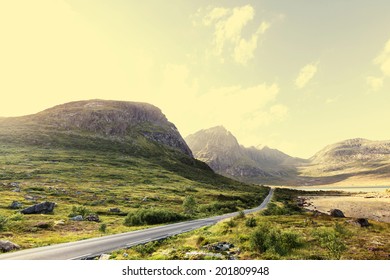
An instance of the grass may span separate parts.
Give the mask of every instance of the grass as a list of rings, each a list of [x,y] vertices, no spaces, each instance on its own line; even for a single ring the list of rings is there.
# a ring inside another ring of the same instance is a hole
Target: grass
[[[243,216],[238,214],[235,218],[222,221],[217,224],[148,244],[140,245],[138,249],[132,248],[112,252],[111,259],[240,259],[244,260],[253,259],[320,260],[333,259],[361,259],[366,260],[377,259],[389,259],[390,245],[390,224],[381,222],[370,221],[371,226],[366,228],[358,227],[347,219],[334,218],[327,215],[318,215],[311,212],[295,209],[293,213],[277,213],[264,215],[265,211]],[[286,189],[276,189],[272,201],[276,205],[282,209],[286,209],[287,205],[293,205],[299,195],[303,195],[303,191],[298,191]],[[226,242],[234,245],[233,249],[216,253],[209,249],[211,244]],[[140,254],[142,246],[146,246],[148,253]],[[319,192],[318,195],[326,195],[326,192]],[[317,194],[310,191],[310,195]]]
[[[160,156],[147,157],[133,152],[123,152],[116,146],[112,151],[104,139],[90,138],[99,149],[86,149],[57,144],[48,147],[29,145],[30,138],[24,143],[12,143],[3,139],[11,136],[0,135],[0,239],[5,239],[20,245],[23,249],[136,230],[148,226],[149,222],[143,222],[138,225],[125,225],[126,214],[141,211],[155,211],[162,208],[178,217],[188,219],[207,216],[222,212],[231,211],[233,202],[239,208],[249,208],[258,204],[267,193],[267,189],[240,183],[215,174],[201,163],[186,157],[168,149],[161,149],[153,152]],[[9,207],[14,200],[23,203],[23,208],[45,201],[55,202],[56,206],[53,214],[41,215],[22,215]],[[84,215],[88,212],[99,214],[101,223],[71,221],[69,217],[78,214]],[[196,202],[196,210],[186,213],[182,202],[190,195]],[[52,224],[51,228],[42,228],[37,225],[42,222]],[[66,134],[62,139],[57,138],[52,143],[69,141]],[[121,212],[111,212],[110,208],[119,208]],[[156,221],[162,223],[171,222],[178,219]],[[13,187],[11,183],[17,183],[20,187]],[[150,149],[158,147],[151,144]],[[101,224],[105,224],[104,230]]]

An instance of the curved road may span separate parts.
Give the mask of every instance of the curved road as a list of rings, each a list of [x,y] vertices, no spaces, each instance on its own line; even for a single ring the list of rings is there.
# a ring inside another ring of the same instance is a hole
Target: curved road
[[[205,226],[212,225],[224,219],[236,216],[238,212],[202,219],[183,222],[141,230],[118,234],[78,241],[24,250],[10,253],[0,254],[0,260],[56,260],[79,259],[86,259],[101,255],[103,253],[111,252],[118,249],[131,247],[137,245],[175,235]],[[269,193],[260,206],[244,211],[246,214],[261,210],[265,208],[269,202],[273,193],[272,188]]]

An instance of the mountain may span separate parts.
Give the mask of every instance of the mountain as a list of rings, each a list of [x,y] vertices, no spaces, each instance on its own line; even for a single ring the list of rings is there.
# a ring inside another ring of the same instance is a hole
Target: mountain
[[[325,184],[334,183],[347,185],[350,184],[360,184],[364,185],[371,184],[388,184],[390,177],[390,141],[373,141],[360,138],[344,140],[343,141],[327,146],[309,159],[310,164],[301,168],[300,173],[301,176],[310,178],[308,184]]]
[[[285,183],[295,177],[295,170],[297,165],[303,164],[305,160],[292,157],[278,150],[267,147],[251,147],[247,148],[239,144],[236,138],[222,126],[218,126],[212,128],[201,130],[184,138],[196,158],[207,163],[214,171],[220,174],[246,182],[267,183],[280,184]]]
[[[55,206],[51,215],[25,215],[16,221],[10,219],[6,226],[8,234],[22,249],[100,236],[102,224],[109,234],[131,231],[139,228],[125,223],[127,215],[149,215],[148,224],[172,222],[178,220],[189,219],[237,211],[259,205],[268,192],[267,188],[242,183],[217,174],[206,164],[194,158],[189,148],[176,128],[157,107],[144,103],[97,100],[88,100],[62,104],[32,115],[0,119],[0,221],[6,221],[15,214],[15,205],[20,210],[46,201]],[[188,198],[196,202],[196,211],[190,215],[183,206],[183,202]],[[75,221],[69,218],[81,215],[85,221]],[[94,223],[86,218],[93,214]]]
[[[114,140],[118,142],[136,142],[137,140],[146,139],[156,143],[162,144],[164,147],[174,149],[192,157],[192,153],[174,125],[168,121],[159,108],[149,104],[143,103],[116,101],[90,100],[88,101],[82,101],[72,102],[56,106],[33,115],[13,118],[6,118],[0,119],[0,126],[2,129],[3,138],[7,128],[13,132],[19,132],[25,135],[27,131],[45,131],[45,133],[39,135],[32,133],[26,140],[33,143],[47,145],[60,144],[57,137],[52,137],[54,133],[59,133],[71,135],[78,137],[82,134],[85,136],[98,136],[102,138]]]
[[[347,140],[327,146],[309,159],[294,158],[278,150],[265,146],[251,147],[247,148],[239,144],[236,138],[222,126],[199,131],[185,138],[195,157],[200,160],[206,162],[216,173],[245,182],[261,184],[284,185],[321,185],[326,184],[349,185],[368,185],[375,184],[388,185],[390,178],[390,141],[372,141],[360,138]]]

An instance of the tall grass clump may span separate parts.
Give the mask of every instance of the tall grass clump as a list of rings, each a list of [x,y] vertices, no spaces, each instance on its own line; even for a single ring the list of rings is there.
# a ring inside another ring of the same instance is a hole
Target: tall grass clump
[[[262,253],[268,252],[276,255],[282,256],[286,255],[290,253],[295,249],[301,247],[301,242],[298,234],[287,231],[283,231],[278,228],[274,228],[268,224],[262,224],[255,229],[250,236],[250,244],[257,252]]]
[[[163,209],[141,209],[134,212],[129,212],[125,219],[124,225],[129,226],[149,225],[165,223],[174,222],[179,221],[185,219],[185,216],[175,212],[169,210]]]

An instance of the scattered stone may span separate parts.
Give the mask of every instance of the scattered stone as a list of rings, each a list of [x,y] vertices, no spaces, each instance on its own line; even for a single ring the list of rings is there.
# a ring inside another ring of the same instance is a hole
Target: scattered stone
[[[17,201],[13,201],[9,207],[11,209],[19,209],[23,207],[22,203],[21,203]]]
[[[110,207],[109,212],[114,213],[120,213],[121,212],[119,208],[111,208]]]
[[[142,202],[147,202],[148,201],[148,197],[144,197],[142,200]]]
[[[27,200],[28,200],[32,201],[36,199],[32,196],[28,195],[27,194],[24,198]]]
[[[8,252],[13,250],[17,250],[20,249],[20,246],[7,240],[0,240],[0,251],[4,252]]]
[[[344,213],[341,210],[337,209],[331,209],[330,212],[330,214],[332,217],[343,218],[345,217]]]
[[[203,247],[204,248],[210,251],[215,251],[219,252],[231,250],[229,249],[234,248],[234,245],[230,243],[226,242],[219,242],[215,244],[209,244]]]
[[[20,184],[17,182],[12,182],[8,184],[9,187],[20,188]]]
[[[123,253],[123,257],[127,258],[129,255],[127,253]]]
[[[370,224],[366,218],[359,218],[355,220],[355,223],[361,227],[366,227],[370,226]]]
[[[16,188],[11,191],[14,192],[20,192],[21,190],[21,188],[20,187],[16,187]]]
[[[107,254],[102,254],[101,256],[100,254],[99,260],[109,260],[109,259],[111,255]]]
[[[55,205],[55,203],[51,202],[45,202],[37,204],[24,209],[20,212],[23,214],[45,214],[52,213],[54,209]]]
[[[58,220],[60,221],[55,221],[54,225],[55,224],[56,225],[61,226],[65,225],[65,221],[63,220]]]
[[[80,215],[79,215],[72,217],[71,220],[76,221],[83,221],[84,220],[82,216]]]
[[[96,214],[88,214],[85,218],[85,220],[95,222],[100,222],[99,216]]]

